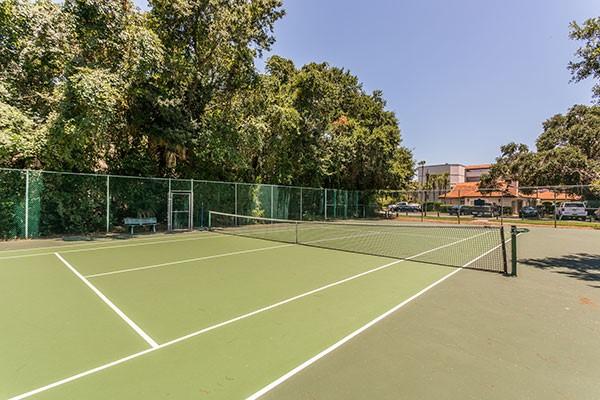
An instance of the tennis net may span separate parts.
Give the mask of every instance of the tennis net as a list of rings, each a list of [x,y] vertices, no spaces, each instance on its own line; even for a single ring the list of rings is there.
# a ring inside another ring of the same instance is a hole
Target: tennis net
[[[460,268],[466,268],[507,273],[507,253],[503,227],[480,226],[432,225],[403,225],[392,223],[362,223],[301,221],[276,219],[230,214],[211,211],[209,215],[209,228],[215,232],[251,238],[351,252]]]

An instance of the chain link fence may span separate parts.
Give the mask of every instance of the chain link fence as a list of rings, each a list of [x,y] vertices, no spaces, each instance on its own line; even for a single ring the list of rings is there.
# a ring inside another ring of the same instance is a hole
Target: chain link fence
[[[0,239],[49,237],[53,236],[114,233],[127,232],[126,219],[151,219],[158,230],[166,230],[185,219],[173,219],[173,212],[189,212],[194,230],[207,227],[209,210],[244,215],[283,219],[312,220],[369,218],[378,217],[381,207],[375,200],[373,192],[241,183],[220,182],[188,179],[155,178],[71,173],[31,170],[0,169]],[[183,202],[173,202],[172,193],[185,194],[190,201],[179,210],[172,209]]]
[[[590,185],[522,187],[506,185],[499,188],[479,188],[477,184],[456,184],[452,189],[440,190],[386,191],[376,192],[376,201],[381,204],[388,218],[408,219],[426,221],[434,220],[461,223],[477,222],[479,220],[495,221],[499,223],[525,223],[534,225],[569,226],[580,226],[600,228],[600,190]]]

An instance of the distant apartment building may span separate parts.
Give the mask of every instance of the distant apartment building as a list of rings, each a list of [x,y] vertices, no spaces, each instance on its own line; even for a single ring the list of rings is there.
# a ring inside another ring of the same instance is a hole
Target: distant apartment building
[[[419,166],[417,169],[417,179],[420,184],[425,184],[434,176],[438,176],[447,175],[450,186],[452,188],[459,184],[469,182],[480,182],[481,176],[490,171],[491,165],[489,164],[472,165],[452,164],[439,164],[437,165],[429,165]]]

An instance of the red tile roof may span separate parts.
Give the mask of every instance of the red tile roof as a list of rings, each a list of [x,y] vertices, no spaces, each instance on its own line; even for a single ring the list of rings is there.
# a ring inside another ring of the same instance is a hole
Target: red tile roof
[[[555,192],[548,189],[541,189],[536,192],[518,192],[516,187],[503,183],[499,184],[500,188],[492,189],[479,189],[479,182],[467,182],[456,184],[451,191],[438,197],[445,199],[477,198],[488,197],[509,197],[525,199],[538,199],[544,201],[552,201],[555,199],[558,201],[567,201],[580,200],[582,196],[561,192]]]
[[[580,195],[572,194],[561,192],[556,192],[546,189],[541,189],[535,192],[529,193],[520,192],[520,198],[535,199],[550,201],[552,201],[555,199],[559,201],[574,201],[581,200],[582,197]]]
[[[515,197],[515,193],[516,191],[514,187],[502,184],[500,189],[479,189],[479,182],[467,182],[465,183],[460,183],[454,186],[452,190],[444,195],[441,195],[440,198],[451,199],[469,198],[490,197]]]

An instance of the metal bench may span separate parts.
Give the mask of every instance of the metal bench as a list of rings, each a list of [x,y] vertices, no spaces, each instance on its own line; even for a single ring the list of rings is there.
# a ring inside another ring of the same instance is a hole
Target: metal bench
[[[157,221],[157,217],[151,217],[147,218],[124,218],[124,225],[128,227],[131,235],[133,235],[134,231],[134,227],[152,226],[153,232],[156,232]]]

